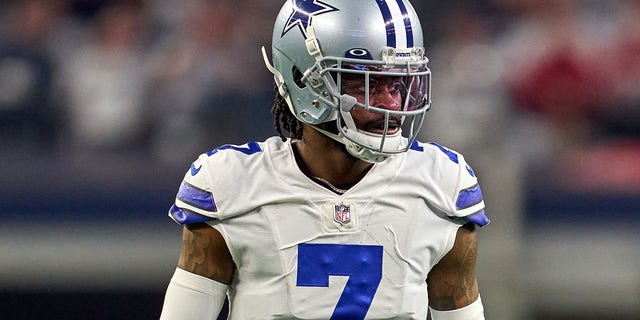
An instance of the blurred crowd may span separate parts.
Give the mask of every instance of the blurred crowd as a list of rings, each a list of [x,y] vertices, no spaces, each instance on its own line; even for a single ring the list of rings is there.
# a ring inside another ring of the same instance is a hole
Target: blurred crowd
[[[426,130],[428,137],[434,137],[462,150],[487,166],[501,167],[500,159],[513,157],[525,172],[526,180],[548,189],[551,185],[572,192],[640,192],[640,129],[640,0],[603,1],[571,0],[540,1],[536,0],[495,0],[478,2],[468,1],[450,6],[437,22],[437,38],[430,50],[434,76],[433,113]]]
[[[270,102],[264,99],[272,99],[270,77],[262,70],[260,46],[270,43],[270,25],[277,9],[265,1],[186,1],[158,0],[146,1],[18,0],[3,2],[0,13],[0,130],[2,151],[42,151],[86,154],[127,153],[151,156],[162,161],[171,161],[186,153],[189,159],[201,152],[223,143],[242,143],[252,135],[266,135],[271,131]]]
[[[274,135],[271,108],[274,94],[271,74],[264,67],[259,47],[269,45],[274,20],[284,0],[0,0],[0,173],[6,181],[0,193],[21,217],[55,217],[78,206],[81,216],[110,217],[133,205],[139,217],[154,217],[160,209],[145,202],[171,203],[175,184],[196,155],[226,143],[240,144]],[[537,188],[565,206],[547,212],[550,221],[573,209],[584,220],[586,205],[568,201],[563,192],[640,194],[640,0],[413,0],[420,16],[433,77],[433,102],[420,141],[436,141],[463,153],[478,174],[492,220],[490,232],[483,233],[478,277],[487,283],[482,297],[496,319],[526,319],[521,316],[536,298],[550,296],[547,292],[525,299],[530,287],[521,279],[546,280],[531,262],[575,258],[571,255],[529,255],[542,247],[526,246],[523,219],[530,215],[534,221],[544,209],[523,209],[526,198],[533,199]],[[562,268],[581,284],[571,297],[583,298],[583,283],[591,283],[593,273],[580,264]],[[162,174],[170,181],[167,200],[161,194]],[[604,216],[596,212],[592,224],[602,227]],[[637,212],[631,204],[627,221],[636,221]],[[580,278],[573,272],[587,269],[587,276]],[[621,286],[627,300],[635,298]]]
[[[144,155],[159,161],[180,163],[218,145],[264,138],[274,133],[270,111],[273,97],[272,80],[261,61],[260,46],[270,44],[272,24],[282,1],[262,0],[55,0],[3,0],[0,9],[0,152],[109,153]],[[640,0],[535,0],[437,1],[413,1],[421,17],[433,74],[433,111],[422,140],[437,140],[478,158],[512,154],[528,168],[560,173],[558,183],[567,188],[628,190],[640,186],[640,38]]]

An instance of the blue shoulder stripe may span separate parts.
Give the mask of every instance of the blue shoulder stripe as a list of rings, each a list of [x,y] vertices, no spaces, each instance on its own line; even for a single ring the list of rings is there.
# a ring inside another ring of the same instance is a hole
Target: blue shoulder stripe
[[[170,214],[173,219],[180,224],[184,225],[187,224],[199,223],[203,222],[216,220],[217,219],[204,216],[192,211],[180,208],[173,204],[169,211]]]
[[[490,220],[486,217],[485,211],[484,209],[480,211],[469,216],[465,217],[465,219],[481,227],[483,227],[489,224]]]
[[[178,191],[177,196],[179,200],[197,208],[209,211],[216,212],[217,208],[212,193],[202,190],[188,183],[183,181]]]
[[[433,145],[440,149],[441,151],[447,155],[450,160],[457,164],[459,163],[458,155],[454,152],[442,146],[435,142],[429,142],[429,144]]]
[[[456,207],[458,210],[467,208],[479,203],[483,200],[483,196],[479,184],[477,184],[469,188],[461,190],[456,201]]]

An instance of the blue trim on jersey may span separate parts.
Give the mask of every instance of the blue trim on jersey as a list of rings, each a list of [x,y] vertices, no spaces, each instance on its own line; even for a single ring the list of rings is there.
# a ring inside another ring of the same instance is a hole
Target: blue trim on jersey
[[[430,142],[428,143],[437,147],[448,156],[450,160],[457,164],[459,163],[458,156],[456,153],[434,142]]]
[[[422,152],[424,151],[424,148],[423,148],[418,140],[414,140],[411,146],[410,147],[411,150]]]
[[[471,187],[460,191],[459,195],[456,201],[456,208],[459,210],[467,208],[479,203],[483,200],[483,196],[479,185],[477,184]]]
[[[408,12],[403,0],[397,0],[397,3],[400,9],[401,13],[403,17],[407,41],[407,47],[410,48],[414,46],[413,32]]]
[[[239,146],[227,144],[223,145],[212,150],[206,153],[207,156],[211,156],[217,153],[218,151],[231,149],[232,150],[238,151],[247,155],[251,155],[263,151],[258,143],[258,142],[253,141],[255,142],[250,142],[246,144],[246,148],[245,146]]]
[[[174,220],[180,224],[189,224],[198,223],[215,220],[217,219],[204,216],[192,211],[180,208],[173,204],[169,211],[170,215],[172,216]]]
[[[485,211],[484,209],[480,211],[469,216],[465,217],[465,219],[481,227],[483,227],[490,223],[490,221],[486,216]]]
[[[387,46],[395,48],[396,46],[396,39],[395,28],[390,10],[385,0],[375,0],[379,7],[384,20],[387,37]]]
[[[197,208],[209,211],[216,212],[217,210],[214,199],[212,193],[200,189],[184,181],[183,182],[178,191],[177,198],[182,201],[188,204]]]
[[[466,167],[467,172],[473,177],[476,177],[474,170],[472,169],[470,165],[467,164]]]
[[[200,166],[196,167],[195,168],[195,163],[192,163],[190,167],[190,172],[191,176],[194,176],[198,174],[202,167],[202,163]]]

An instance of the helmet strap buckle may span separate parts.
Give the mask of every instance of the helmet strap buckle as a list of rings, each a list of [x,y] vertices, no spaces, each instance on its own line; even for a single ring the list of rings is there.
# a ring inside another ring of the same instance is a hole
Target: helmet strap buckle
[[[305,44],[308,52],[311,56],[315,58],[316,61],[320,61],[322,58],[322,54],[320,50],[320,46],[318,41],[315,35],[315,30],[314,32],[313,26],[309,25],[306,30],[307,36],[305,40]]]

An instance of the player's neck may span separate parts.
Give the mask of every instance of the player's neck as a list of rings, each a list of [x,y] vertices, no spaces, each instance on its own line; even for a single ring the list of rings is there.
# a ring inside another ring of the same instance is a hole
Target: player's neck
[[[335,187],[347,189],[360,181],[366,174],[373,165],[372,164],[356,158],[352,156],[338,143],[320,133],[312,129],[304,131],[303,139],[294,144],[294,150],[298,165],[305,174],[315,179],[319,178],[326,181]]]

